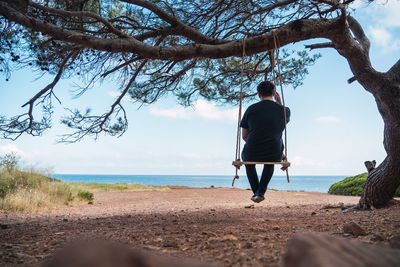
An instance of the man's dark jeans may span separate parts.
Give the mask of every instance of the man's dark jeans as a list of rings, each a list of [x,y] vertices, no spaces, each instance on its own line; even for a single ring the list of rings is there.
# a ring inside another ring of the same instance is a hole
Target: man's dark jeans
[[[259,181],[255,165],[245,165],[246,171],[247,176],[252,190],[255,195],[264,196],[265,193],[267,189],[269,183],[272,177],[274,170],[274,165],[264,165],[264,167],[262,173],[261,178]]]
[[[245,165],[246,171],[247,176],[252,190],[254,194],[255,195],[264,196],[265,193],[267,189],[269,183],[273,175],[274,171],[274,165],[272,164],[264,165],[260,180],[259,181],[257,172],[256,168],[256,165],[251,164],[253,165]],[[242,153],[242,157],[243,161],[246,161],[246,158],[244,157],[244,153]]]

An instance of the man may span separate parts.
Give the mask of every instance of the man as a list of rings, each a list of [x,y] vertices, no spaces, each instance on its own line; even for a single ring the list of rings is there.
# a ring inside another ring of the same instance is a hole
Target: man
[[[279,94],[276,91],[274,84],[268,81],[264,81],[259,84],[257,88],[258,97],[260,98],[260,102],[252,105],[245,112],[241,121],[240,126],[242,129],[242,137],[246,143],[242,152],[242,161],[267,162],[281,162],[284,147],[282,139],[282,133],[285,127],[284,111]],[[274,172],[274,165],[264,165],[263,172],[259,181],[255,165],[245,165],[246,169],[246,173],[252,190],[254,194],[251,200],[258,203],[264,200],[264,195],[267,189],[268,184]],[[290,116],[290,109],[286,107],[286,118],[288,123]]]

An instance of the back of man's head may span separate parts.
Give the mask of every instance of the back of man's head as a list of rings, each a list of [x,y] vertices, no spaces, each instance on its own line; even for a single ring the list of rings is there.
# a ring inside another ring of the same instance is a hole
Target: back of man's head
[[[262,81],[257,87],[257,91],[260,95],[264,97],[268,96],[272,96],[275,90],[275,88],[274,84],[268,81]]]

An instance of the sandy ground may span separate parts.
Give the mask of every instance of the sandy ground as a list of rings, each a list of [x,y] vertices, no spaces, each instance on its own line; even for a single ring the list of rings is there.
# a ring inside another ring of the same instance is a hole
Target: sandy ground
[[[265,201],[255,205],[249,199],[252,193],[247,190],[223,188],[206,189],[184,188],[174,188],[165,192],[107,192],[95,193],[94,205],[84,204],[66,207],[52,212],[30,213],[0,213],[0,265],[36,265],[47,260],[58,250],[73,241],[85,238],[111,240],[126,244],[133,248],[143,249],[156,253],[181,258],[192,258],[198,261],[206,261],[222,266],[276,266],[285,250],[286,242],[293,233],[306,231],[323,232],[331,235],[354,238],[342,232],[343,223],[354,221],[366,231],[368,235],[357,237],[364,242],[386,244],[391,235],[400,234],[400,205],[398,201],[387,208],[371,211],[359,211],[343,212],[340,208],[322,209],[324,205],[342,202],[346,204],[357,204],[359,197],[334,196],[320,193],[273,191],[267,192]]]

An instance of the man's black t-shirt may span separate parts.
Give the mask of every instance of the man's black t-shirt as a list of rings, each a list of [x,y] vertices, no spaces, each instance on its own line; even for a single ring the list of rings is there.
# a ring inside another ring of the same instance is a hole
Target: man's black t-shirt
[[[245,145],[243,150],[242,157],[244,161],[255,161],[259,162],[272,161],[281,161],[284,146],[282,140],[282,133],[284,129],[285,122],[284,121],[284,113],[283,106],[276,103],[276,102],[268,100],[264,100],[250,106],[246,111],[239,126],[248,130],[248,132]],[[286,112],[287,122],[289,122],[290,116],[290,109],[286,107]]]

